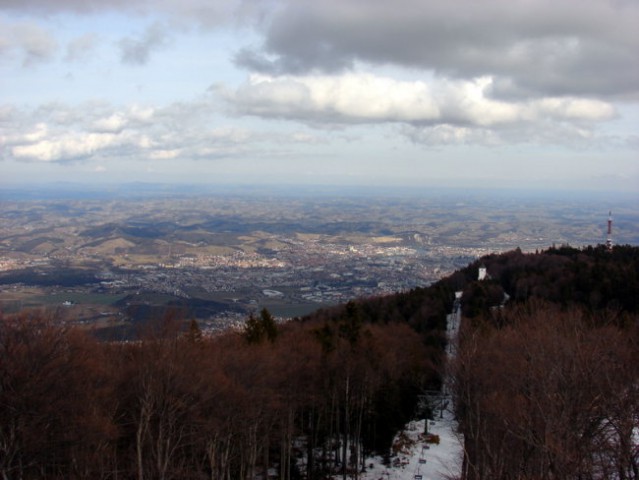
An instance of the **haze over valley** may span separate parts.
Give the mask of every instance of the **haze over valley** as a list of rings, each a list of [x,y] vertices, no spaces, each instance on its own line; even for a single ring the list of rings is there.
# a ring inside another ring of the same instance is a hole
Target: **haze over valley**
[[[66,199],[34,199],[25,191],[13,191],[3,202],[0,236],[0,306],[6,313],[28,307],[45,307],[76,323],[127,332],[137,323],[170,309],[199,320],[205,328],[215,330],[244,322],[248,314],[265,307],[279,317],[289,318],[357,298],[390,294],[428,285],[485,254],[516,249],[532,251],[566,243],[575,246],[604,243],[608,203],[603,205],[604,198],[502,191],[467,192],[455,190],[413,191],[317,188],[307,193],[288,188],[181,190],[174,186],[148,185],[137,191],[124,185],[120,192],[106,191],[57,193]],[[639,243],[639,222],[626,197],[615,198],[615,242]]]

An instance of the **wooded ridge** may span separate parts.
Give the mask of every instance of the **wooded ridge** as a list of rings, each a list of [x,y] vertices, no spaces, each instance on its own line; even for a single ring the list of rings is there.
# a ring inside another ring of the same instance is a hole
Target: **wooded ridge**
[[[487,256],[431,286],[389,296],[358,300],[278,325],[266,309],[250,317],[243,331],[208,337],[199,330],[197,322],[166,315],[132,343],[101,343],[86,332],[59,324],[54,316],[34,312],[0,317],[0,475],[5,478],[251,479],[268,475],[283,479],[358,476],[371,452],[387,453],[395,433],[416,414],[417,394],[440,387],[446,370],[450,374],[460,429],[465,439],[464,479],[560,479],[638,478],[639,380],[636,367],[639,349],[639,247],[617,246],[610,252],[603,247],[555,248],[531,255],[516,251]],[[462,292],[463,319],[456,359],[449,365],[444,364],[446,316],[458,291]],[[488,273],[488,279],[477,280],[480,264]]]

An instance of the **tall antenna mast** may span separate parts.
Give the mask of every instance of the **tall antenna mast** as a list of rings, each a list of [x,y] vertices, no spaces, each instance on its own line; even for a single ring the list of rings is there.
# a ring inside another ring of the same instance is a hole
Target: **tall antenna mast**
[[[611,211],[609,211],[609,215],[607,223],[607,232],[606,247],[609,251],[612,250],[613,245],[612,240],[612,216]]]

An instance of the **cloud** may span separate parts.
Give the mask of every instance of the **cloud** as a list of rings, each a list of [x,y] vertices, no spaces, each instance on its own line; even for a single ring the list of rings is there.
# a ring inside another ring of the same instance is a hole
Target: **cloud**
[[[122,113],[114,113],[106,117],[101,118],[93,122],[93,129],[94,129],[100,132],[119,132],[123,130],[129,122]]]
[[[187,26],[197,25],[206,29],[235,26],[251,29],[251,44],[240,46],[233,57],[236,64],[253,72],[271,75],[335,74],[356,69],[360,66],[393,66],[431,73],[443,77],[466,80],[487,76],[493,78],[493,97],[503,99],[550,96],[639,98],[639,64],[636,60],[639,43],[636,27],[639,23],[639,2],[632,0],[531,0],[519,1],[491,0],[460,0],[453,2],[437,0],[273,0],[258,2],[243,0],[55,0],[2,0],[2,9],[28,14],[72,12],[82,14],[117,11],[160,20],[167,24]],[[156,23],[143,34],[120,39],[119,46],[123,63],[139,65],[146,63],[153,52],[168,41],[167,29]]]
[[[93,52],[94,52],[97,45],[97,34],[89,33],[78,37],[69,42],[67,46],[67,52],[65,58],[66,61],[73,62],[87,61]]]
[[[235,21],[263,16],[265,10],[271,2],[255,2],[243,0],[0,0],[0,10],[30,15],[45,15],[63,13],[70,13],[82,15],[91,15],[106,12],[125,12],[139,16],[155,17],[164,16],[172,20],[185,21],[192,24],[194,23],[206,28],[216,28],[231,21]]]
[[[639,64],[636,60],[639,43],[636,27],[639,23],[639,3],[633,0],[552,0],[516,1],[494,0],[460,0],[453,2],[437,0],[274,0],[259,2],[240,0],[55,0],[3,0],[0,7],[22,13],[91,13],[107,11],[125,12],[210,28],[240,24],[254,29],[261,39],[256,46],[242,46],[235,54],[236,64],[255,72],[276,75],[290,74],[300,75],[312,72],[335,73],[355,68],[359,63],[416,68],[459,79],[490,76],[496,79],[495,94],[505,96],[637,96],[639,92]],[[139,38],[125,37],[120,44],[123,61],[134,64],[145,63],[152,49],[161,45],[166,38],[159,28],[155,27]]]
[[[155,23],[147,28],[143,35],[138,38],[126,37],[121,39],[118,43],[120,50],[122,62],[131,65],[143,65],[147,63],[152,52],[166,46],[169,40],[169,36],[165,28],[160,23]]]
[[[41,106],[31,111],[12,109],[12,117],[0,139],[0,145],[7,153],[7,159],[31,162],[55,162],[60,163],[76,161],[113,154],[125,157],[147,151],[153,147],[149,134],[153,132],[144,128],[151,114],[147,109],[137,106],[119,110],[103,103],[89,103],[73,107],[57,103]]]
[[[611,139],[597,133],[591,128],[560,122],[541,122],[533,124],[521,124],[500,129],[488,128],[477,126],[464,126],[447,124],[427,125],[423,126],[415,125],[404,125],[400,128],[400,132],[413,143],[426,145],[433,147],[467,145],[490,147],[502,147],[508,145],[554,145],[566,147],[575,150],[592,149],[599,145],[609,144],[613,143]]]
[[[298,75],[313,72],[335,73],[354,68],[360,62],[377,65],[392,65],[422,69],[458,79],[470,79],[489,75],[504,81],[499,86],[510,85],[509,89],[495,91],[495,95],[592,96],[636,95],[639,91],[639,64],[636,60],[639,43],[636,27],[639,23],[639,3],[621,0],[539,0],[523,2],[461,0],[454,2],[435,0],[401,0],[390,2],[383,0],[290,0],[282,2],[262,28],[264,42],[257,48],[242,48],[235,56],[236,63],[253,71],[275,75],[291,74]]]
[[[41,140],[28,145],[19,145],[12,148],[11,151],[13,157],[19,160],[26,160],[47,162],[63,160],[73,160],[79,158],[86,157],[112,146],[117,143],[118,137],[112,134],[82,133],[76,133],[72,134],[67,134],[59,138],[52,140]]]
[[[234,91],[222,91],[223,95],[240,113],[268,117],[277,117],[309,121],[321,121],[341,123],[360,122],[413,121],[437,118],[440,113],[427,84],[423,82],[402,82],[387,78],[363,74],[347,74],[340,76],[308,76],[304,77],[252,75],[247,83]]]
[[[34,23],[30,23],[24,22],[12,24],[0,21],[0,55],[17,54],[21,59],[23,67],[29,67],[51,59],[58,49],[58,45],[51,33]]]
[[[178,102],[160,107],[134,105],[118,107],[102,102],[91,102],[72,106],[59,103],[44,105],[32,110],[0,105],[0,149],[3,153],[0,159],[22,162],[35,162],[68,164],[96,160],[102,166],[111,159],[167,161],[178,161],[182,159],[198,159],[205,160],[243,156],[258,157],[276,152],[286,152],[287,145],[314,144],[321,143],[322,138],[304,131],[279,132],[257,131],[228,124],[211,125],[213,116],[217,108],[207,95],[188,102]]]
[[[150,152],[148,156],[152,160],[171,160],[179,157],[182,153],[180,149],[169,149],[171,150],[163,149],[157,149]]]
[[[222,91],[222,95],[241,114],[298,120],[310,123],[391,123],[428,124],[491,127],[543,121],[596,122],[609,120],[616,114],[611,104],[600,100],[565,97],[550,97],[538,99],[509,101],[491,98],[493,80],[489,76],[466,81],[453,81],[437,79],[430,82],[397,80],[392,78],[360,73],[348,73],[334,76],[278,76],[252,75],[247,83],[232,91]]]
[[[499,135],[492,131],[485,128],[456,126],[448,124],[441,124],[439,125],[423,127],[410,126],[406,126],[402,129],[402,133],[414,143],[424,144],[433,146],[456,145],[475,145],[494,146],[501,145],[503,142]]]
[[[132,3],[125,0],[106,0],[102,1],[98,0],[58,0],[54,1],[46,0],[0,0],[0,8],[7,10],[11,10],[21,12],[41,12],[54,13],[71,11],[74,12],[87,12],[107,9],[125,6]]]

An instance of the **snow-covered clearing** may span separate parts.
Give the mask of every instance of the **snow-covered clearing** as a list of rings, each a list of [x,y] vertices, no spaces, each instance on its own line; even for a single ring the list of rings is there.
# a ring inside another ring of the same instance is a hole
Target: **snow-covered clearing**
[[[462,459],[462,445],[455,431],[456,426],[452,412],[445,410],[442,418],[429,421],[428,430],[429,434],[439,437],[439,444],[426,442],[427,437],[424,433],[424,420],[409,423],[396,439],[401,442],[400,437],[406,437],[411,441],[405,443],[405,447],[396,455],[391,457],[391,466],[383,465],[381,456],[367,460],[366,471],[359,476],[363,480],[447,480],[459,478]]]
[[[401,444],[405,447],[391,458],[391,463],[388,467],[383,464],[381,456],[366,460],[366,471],[359,476],[363,480],[447,480],[460,478],[463,455],[463,442],[461,437],[457,432],[457,426],[450,398],[444,392],[438,403],[443,406],[442,411],[436,411],[436,420],[429,420],[428,429],[428,434],[438,437],[439,443],[428,441],[428,436],[424,434],[425,420],[410,422],[403,431],[398,434],[395,440],[395,445]],[[453,310],[447,319],[447,333],[448,343],[447,356],[449,361],[456,355],[456,349],[457,335],[461,319],[461,292],[456,292]]]

